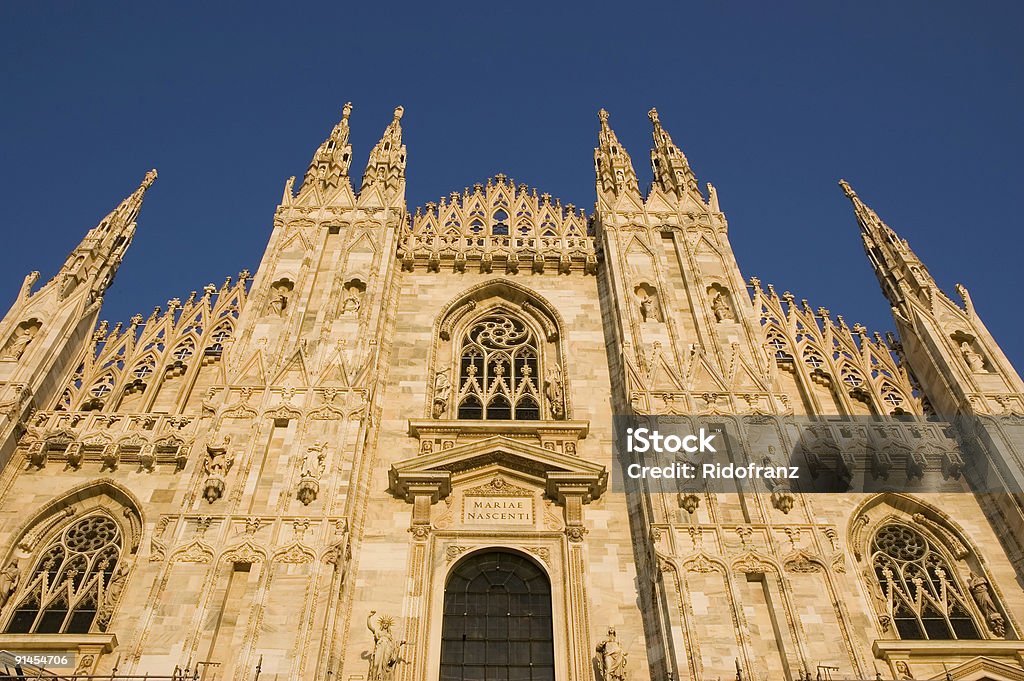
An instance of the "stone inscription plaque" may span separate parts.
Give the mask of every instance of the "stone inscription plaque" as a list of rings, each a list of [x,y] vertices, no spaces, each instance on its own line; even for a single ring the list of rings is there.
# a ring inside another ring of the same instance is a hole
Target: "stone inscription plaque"
[[[482,497],[464,497],[463,512],[463,524],[533,525],[534,521],[533,497],[494,496]]]

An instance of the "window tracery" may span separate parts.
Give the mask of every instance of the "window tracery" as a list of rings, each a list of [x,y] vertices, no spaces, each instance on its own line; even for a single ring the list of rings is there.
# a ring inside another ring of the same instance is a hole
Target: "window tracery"
[[[965,592],[949,562],[936,545],[917,530],[903,524],[889,523],[882,526],[875,535],[871,545],[872,554],[871,565],[885,601],[887,610],[883,617],[885,623],[892,622],[901,639],[980,639],[979,630],[971,614]]]
[[[95,625],[102,629],[106,626],[126,577],[124,566],[118,569],[124,547],[124,539],[120,527],[111,517],[103,513],[94,513],[65,526],[41,551],[32,571],[26,580],[6,627],[6,633],[88,633]]]
[[[540,372],[540,355],[538,341],[531,327],[515,316],[501,312],[489,314],[473,322],[465,331],[460,354],[458,392],[458,419],[537,420],[541,418],[538,379]]]
[[[223,324],[214,331],[210,338],[211,343],[203,353],[207,355],[222,355],[225,343],[231,338],[231,327],[227,324]]]

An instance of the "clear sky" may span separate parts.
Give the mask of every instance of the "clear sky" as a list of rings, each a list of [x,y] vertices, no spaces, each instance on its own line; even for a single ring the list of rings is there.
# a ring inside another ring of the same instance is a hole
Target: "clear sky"
[[[862,252],[854,216],[836,181],[843,176],[915,249],[947,292],[962,281],[1003,349],[1024,371],[1024,344],[1018,276],[1021,269],[1022,87],[1024,4],[1017,2],[816,2],[598,3],[327,3],[302,7],[291,3],[3,3],[0,7],[0,193],[5,211],[0,266],[0,306],[7,307],[28,270],[51,276],[72,246],[155,166],[161,175],[146,199],[135,242],[105,303],[104,318],[122,320],[259,263],[286,177],[303,173],[313,152],[338,120],[342,104],[350,99],[355,178],[398,103],[404,105],[409,206],[415,207],[500,172],[590,210],[594,203],[593,154],[600,106],[611,111],[611,124],[631,154],[643,188],[650,181],[648,108],[655,106],[701,182],[714,182],[730,224],[730,237],[745,277],[755,276],[876,331],[893,328],[889,310]]]

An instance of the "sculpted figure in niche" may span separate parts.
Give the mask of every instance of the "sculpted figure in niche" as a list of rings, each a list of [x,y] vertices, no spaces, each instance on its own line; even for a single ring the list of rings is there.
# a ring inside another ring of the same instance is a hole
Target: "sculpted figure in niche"
[[[82,657],[73,674],[73,676],[84,676],[91,673],[95,659],[95,655],[87,654]]]
[[[658,321],[654,298],[653,296],[649,296],[642,299],[640,303],[640,308],[641,316],[644,322]]]
[[[366,288],[359,280],[352,280],[345,285],[345,290],[346,296],[343,301],[342,314],[358,313],[361,305],[361,297]]]
[[[960,346],[961,352],[966,363],[973,372],[982,372],[985,370],[983,357],[978,353],[973,350],[967,341],[963,341]]]
[[[639,310],[641,318],[643,322],[660,322],[661,320],[659,309],[657,288],[645,282],[639,284],[634,288],[634,292],[639,302]]]
[[[106,587],[103,601],[97,614],[97,621],[99,625],[105,629],[111,619],[114,609],[118,602],[128,576],[129,565],[122,565],[117,570]]]
[[[559,420],[565,418],[564,389],[562,373],[560,367],[556,365],[549,370],[545,382],[545,395],[548,401],[552,417]]]
[[[435,374],[432,408],[432,414],[433,418],[441,418],[447,410],[452,386],[446,370],[440,370]]]
[[[16,360],[21,358],[27,347],[33,340],[38,329],[38,326],[19,326],[5,348],[0,359],[11,359]]]
[[[396,643],[390,630],[394,620],[388,615],[381,616],[375,626],[373,620],[376,610],[371,610],[367,619],[367,625],[374,637],[374,648],[371,655],[367,681],[393,681],[396,664],[403,661],[400,656],[401,647],[406,644],[406,640]]]
[[[0,571],[0,612],[4,608],[11,597],[17,589],[20,579],[20,572],[18,568],[16,560],[12,560],[7,567]]]
[[[292,286],[290,282],[283,280],[275,284],[271,292],[269,307],[270,311],[278,316],[283,316],[288,307]]]
[[[207,473],[206,483],[203,489],[203,498],[212,504],[223,496],[224,489],[227,485],[226,478],[234,459],[227,450],[227,446],[231,441],[231,435],[225,435],[219,444],[210,443],[206,445],[206,457],[203,461],[203,470]]]
[[[717,322],[734,321],[734,315],[731,307],[725,295],[722,291],[715,291],[711,306]]]
[[[324,464],[326,441],[320,441],[310,445],[307,449],[300,474],[304,478],[308,478],[319,479],[322,473]]]
[[[972,573],[968,581],[970,591],[979,608],[982,612],[991,631],[1000,638],[1006,635],[1005,622],[990,594],[988,580],[981,576]]]
[[[233,457],[229,454],[228,449],[231,439],[230,435],[225,435],[219,444],[207,444],[207,457],[204,461],[204,470],[208,476],[225,477],[233,462]]]
[[[615,627],[610,627],[606,637],[598,645],[596,649],[599,656],[599,664],[602,675],[604,681],[627,681],[627,655],[617,637]]]

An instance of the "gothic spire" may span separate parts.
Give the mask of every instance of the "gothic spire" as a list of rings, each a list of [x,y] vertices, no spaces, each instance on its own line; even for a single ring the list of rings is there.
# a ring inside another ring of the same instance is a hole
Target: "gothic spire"
[[[120,263],[135,234],[139,212],[146,192],[157,178],[157,171],[153,169],[146,173],[138,188],[124,200],[94,228],[90,230],[80,244],[69,256],[58,276],[66,282],[70,280],[81,283],[90,275],[96,276],[90,286],[95,293],[101,294],[112,281]],[[64,297],[71,290],[63,286]]]
[[[600,121],[599,147],[595,149],[595,169],[599,192],[611,192],[618,195],[626,191],[639,192],[637,178],[631,162],[630,156],[619,142],[614,132],[608,124],[609,113],[602,108],[598,113]]]
[[[865,251],[880,283],[884,293],[894,307],[903,310],[908,293],[917,298],[929,298],[938,288],[925,266],[910,248],[908,243],[902,239],[869,207],[863,202],[848,182],[840,179],[839,184],[853,205],[854,211],[859,224]]]
[[[381,139],[374,147],[370,154],[369,160],[362,179],[361,192],[373,185],[378,185],[384,190],[399,191],[404,184],[405,178],[406,156],[406,148],[402,142],[402,130],[400,122],[405,109],[399,105],[394,111],[394,116],[392,121],[385,130]]]
[[[698,184],[685,155],[673,142],[667,131],[662,127],[656,109],[652,108],[647,114],[653,125],[653,136],[654,146],[651,152],[651,159],[654,181],[664,192],[674,194],[680,198],[687,189],[699,194]]]
[[[342,119],[334,128],[329,137],[319,146],[312,159],[303,181],[302,189],[306,189],[315,185],[322,191],[339,188],[343,178],[347,178],[351,159],[351,154],[349,118],[353,105],[349,102],[344,105],[342,112]]]

